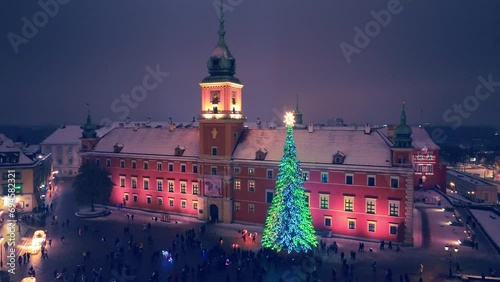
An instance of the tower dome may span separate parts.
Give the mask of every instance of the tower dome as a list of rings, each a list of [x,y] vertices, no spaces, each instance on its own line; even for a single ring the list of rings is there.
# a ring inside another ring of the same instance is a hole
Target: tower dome
[[[236,69],[236,60],[232,55],[225,41],[225,35],[226,33],[224,27],[224,15],[222,7],[224,5],[221,5],[220,17],[219,22],[219,32],[218,30],[219,39],[217,44],[211,55],[208,60],[207,65],[208,71],[210,75],[208,77],[204,78],[202,82],[216,82],[227,81],[236,83],[240,83],[240,80],[234,76]]]

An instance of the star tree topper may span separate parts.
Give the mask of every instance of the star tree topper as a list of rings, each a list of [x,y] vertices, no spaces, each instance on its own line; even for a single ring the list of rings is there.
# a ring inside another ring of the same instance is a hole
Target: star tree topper
[[[285,119],[284,121],[287,126],[293,126],[295,122],[293,113],[291,112],[287,112],[285,115]]]

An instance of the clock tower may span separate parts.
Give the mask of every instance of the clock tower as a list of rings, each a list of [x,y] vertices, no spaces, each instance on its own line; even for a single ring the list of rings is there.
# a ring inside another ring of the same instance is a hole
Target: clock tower
[[[235,77],[236,61],[232,55],[225,41],[224,15],[221,4],[220,17],[219,21],[218,42],[208,60],[207,64],[209,75],[200,82],[201,92],[201,110],[199,122],[200,141],[199,160],[199,181],[203,187],[201,195],[198,197],[200,205],[203,209],[198,214],[199,219],[214,222],[221,222],[228,223],[232,222],[233,207],[232,194],[232,154],[244,127],[245,118],[242,113],[242,85],[239,79]]]
[[[242,113],[242,90],[243,86],[238,78],[235,78],[236,62],[225,42],[224,15],[221,5],[218,36],[219,36],[218,42],[207,63],[209,76],[205,77],[200,84],[201,88],[201,114],[199,122],[200,126],[200,157],[214,159],[230,159],[233,150],[244,126],[245,119]]]

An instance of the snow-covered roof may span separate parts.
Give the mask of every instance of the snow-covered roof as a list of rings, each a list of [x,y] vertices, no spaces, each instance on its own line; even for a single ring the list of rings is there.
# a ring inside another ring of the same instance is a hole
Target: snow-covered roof
[[[157,127],[166,128],[170,128],[170,122],[166,121],[132,121],[128,122],[124,121],[115,121],[110,124],[102,127],[96,130],[98,136],[100,137],[105,135],[113,129],[116,128],[133,128],[137,127],[152,128],[159,128]],[[197,127],[199,126],[198,122],[173,122],[173,124],[180,128],[186,128]]]
[[[0,154],[5,154],[9,155],[13,153],[20,155],[16,163],[11,163],[14,164],[31,164],[35,162],[23,153],[21,149],[18,148],[14,142],[5,135],[4,134],[0,134]]]
[[[475,185],[488,186],[495,187],[496,189],[496,185],[493,184],[482,180],[478,178],[455,170],[449,169],[447,169],[447,174],[459,178],[464,181],[468,182]]]
[[[199,153],[199,128],[177,128],[171,131],[167,128],[114,128],[102,137],[94,149],[94,152],[113,153],[115,144],[123,144],[123,149],[119,152],[122,154],[134,154],[157,155],[175,155],[175,148],[178,146],[183,146],[186,148],[183,156],[194,157],[198,157]]]
[[[413,148],[421,149],[425,147],[426,147],[430,150],[439,150],[440,148],[432,139],[424,128],[420,127],[412,127],[412,136],[411,134]]]
[[[79,139],[82,135],[82,130],[79,125],[67,125],[59,128],[42,142],[41,145],[60,144],[76,144],[81,143]]]
[[[390,159],[391,152],[389,147],[379,134],[373,132],[370,134],[365,134],[363,130],[339,130],[334,129],[325,129],[315,130],[311,133],[306,130],[294,130],[294,137],[297,149],[298,159],[303,163],[332,164],[333,156],[338,151],[342,152],[346,155],[344,163],[346,165],[380,166],[387,167],[391,166]],[[274,161],[278,161],[282,158],[284,145],[286,136],[286,132],[284,128],[276,129],[247,129],[244,133],[240,142],[237,146],[234,155],[234,159],[251,160],[255,160],[255,154],[259,148],[266,149],[268,152],[265,160]]]
[[[500,246],[500,216],[499,216],[490,210],[469,209],[474,217],[481,225],[489,236],[490,236],[497,246]]]

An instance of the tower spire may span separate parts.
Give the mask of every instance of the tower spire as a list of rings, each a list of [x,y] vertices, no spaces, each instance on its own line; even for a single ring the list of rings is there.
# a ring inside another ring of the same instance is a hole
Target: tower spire
[[[405,125],[406,125],[406,119],[405,106],[406,102],[404,98],[402,104],[402,110],[400,118],[400,124]]]
[[[219,35],[219,39],[218,46],[225,46],[225,34],[226,34],[224,26],[225,19],[224,18],[223,1],[221,0],[220,6],[219,21],[219,29],[218,33]]]
[[[296,98],[296,108],[293,112],[295,119],[295,123],[298,124],[302,125],[303,121],[302,116],[302,114],[299,109],[299,96],[297,93]]]
[[[299,112],[299,96],[297,93],[296,98],[296,112]]]

